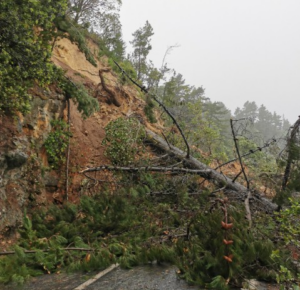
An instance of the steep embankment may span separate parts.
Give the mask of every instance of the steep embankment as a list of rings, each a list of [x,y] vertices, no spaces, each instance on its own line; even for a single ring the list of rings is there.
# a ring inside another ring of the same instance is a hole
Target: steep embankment
[[[31,89],[33,99],[31,112],[25,116],[11,117],[3,116],[0,121],[0,232],[8,234],[12,228],[21,224],[25,207],[37,207],[55,202],[62,202],[65,191],[65,166],[56,170],[51,170],[48,163],[44,143],[52,129],[51,121],[63,118],[67,120],[66,99],[61,90],[53,85],[47,89],[43,89],[37,86]],[[89,186],[89,182],[78,172],[83,169],[109,163],[104,154],[104,148],[102,141],[105,135],[105,127],[111,121],[123,116],[136,116],[146,127],[154,132],[159,133],[163,127],[160,121],[154,125],[148,122],[144,112],[145,102],[141,99],[140,94],[135,87],[127,85],[121,85],[116,74],[106,65],[106,59],[97,60],[97,68],[89,63],[78,47],[67,39],[57,41],[53,51],[52,59],[55,64],[65,70],[67,76],[75,82],[82,83],[99,102],[101,109],[88,119],[83,119],[75,104],[71,101],[70,112],[70,124],[72,135],[70,145],[69,187],[69,201],[76,201]],[[223,173],[235,176],[240,170],[229,165],[227,170],[223,168]],[[96,58],[99,48],[90,40],[88,45]]]
[[[54,86],[44,89],[37,86],[30,90],[33,97],[31,112],[25,116],[11,117],[3,116],[0,121],[0,232],[9,234],[13,228],[21,224],[25,207],[35,207],[54,202],[62,202],[65,190],[65,178],[64,167],[57,170],[51,170],[48,163],[44,143],[52,129],[51,121],[63,118],[67,120],[66,99],[61,90]],[[100,106],[100,111],[87,119],[83,119],[75,104],[71,102],[70,121],[72,136],[70,146],[70,159],[69,176],[70,180],[69,199],[74,202],[80,195],[86,182],[78,172],[84,168],[109,162],[104,155],[104,149],[102,142],[105,132],[104,128],[110,121],[122,116],[138,116],[146,126],[157,132],[157,128],[148,123],[143,112],[144,102],[139,96],[139,92],[133,87],[120,85],[117,75],[105,65],[106,59],[97,60],[97,68],[89,63],[78,47],[67,39],[57,41],[53,51],[52,59],[55,64],[65,70],[67,76],[75,82],[82,83],[89,91],[91,95],[98,99]],[[89,40],[90,51],[96,56],[99,52],[96,44]],[[100,69],[105,84],[103,84],[99,76]],[[114,97],[116,102],[111,102]]]
[[[105,133],[105,128],[108,123],[122,116],[133,116],[137,117],[149,128],[157,132],[160,124],[153,125],[148,122],[144,112],[145,103],[141,98],[135,87],[127,85],[121,85],[115,72],[105,65],[106,61],[105,57],[97,61],[97,67],[95,67],[86,60],[84,54],[79,51],[76,45],[71,43],[68,39],[61,39],[56,44],[53,55],[53,60],[56,65],[66,70],[66,74],[73,80],[84,84],[90,91],[93,96],[98,99],[101,109],[88,119],[83,119],[77,109],[74,103],[71,104],[71,122],[70,120],[72,134],[71,149],[71,156],[70,160],[71,164],[70,170],[72,178],[71,189],[70,187],[71,198],[76,199],[87,181],[78,172],[84,168],[110,163],[104,155],[104,147],[102,143]],[[96,57],[98,53],[98,47],[91,41],[89,41],[89,47]],[[102,79],[106,83],[103,84],[99,75],[99,71],[101,71]],[[116,106],[112,100],[113,97],[118,105]],[[59,197],[56,194],[55,198]]]

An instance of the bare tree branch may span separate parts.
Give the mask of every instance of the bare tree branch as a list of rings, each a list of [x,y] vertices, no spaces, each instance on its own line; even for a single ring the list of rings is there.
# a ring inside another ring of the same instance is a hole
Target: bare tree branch
[[[230,122],[232,133],[235,146],[238,157],[238,158],[241,168],[243,174],[247,184],[247,188],[249,191],[250,187],[250,184],[245,171],[244,168],[242,161],[241,154],[240,156],[239,148],[237,142],[237,138],[236,138],[233,126],[233,121],[234,120],[230,119]]]
[[[67,99],[67,115],[68,133],[68,139],[67,150],[66,165],[66,169],[65,167],[66,173],[66,199],[68,202],[69,186],[69,172],[70,154],[70,114],[71,116],[70,107],[70,100],[68,96]]]
[[[143,171],[148,172],[156,172],[175,173],[185,173],[198,175],[203,176],[209,176],[211,170],[207,169],[203,170],[191,169],[175,167],[166,167],[150,166],[134,167],[116,166],[102,165],[102,166],[85,169],[79,172],[82,173],[92,172],[105,170],[112,171],[139,172]]]
[[[262,151],[262,149],[266,148],[278,141],[276,139],[272,139],[272,140],[264,144],[265,145],[261,147],[257,147],[257,149],[253,150],[251,150],[243,155],[241,155],[241,158],[244,158],[249,156],[259,151]],[[220,165],[213,169],[216,170],[228,164],[238,160],[239,159],[238,157],[233,159],[232,159]]]
[[[235,182],[238,177],[242,174],[242,171],[241,171],[233,178],[232,182]]]
[[[288,155],[287,162],[286,166],[282,183],[282,190],[285,190],[287,185],[290,174],[291,168],[292,163],[294,158],[293,157],[293,146],[296,142],[296,137],[298,132],[299,134],[300,120],[300,115],[298,119],[294,124],[287,142]]]
[[[247,197],[244,202],[245,203],[246,217],[247,218],[249,222],[249,225],[251,228],[252,224],[252,219],[250,207],[249,201],[251,197],[251,192],[252,191],[248,190]]]
[[[248,179],[242,162],[242,158],[239,151],[239,147],[237,143],[237,139],[234,130],[233,125],[233,121],[234,120],[230,119],[230,123],[233,137],[234,142],[237,154],[238,154],[238,159],[241,167],[241,171],[243,174],[247,184],[247,197],[244,202],[245,202],[245,204],[246,216],[249,222],[249,226],[251,227],[252,225],[252,220],[250,207],[249,203],[249,199],[251,195],[250,188],[250,183]],[[234,179],[235,180],[237,177]],[[240,175],[239,173],[238,175]]]
[[[178,173],[196,174],[207,179],[212,180],[220,185],[220,187],[226,187],[226,190],[233,190],[234,194],[239,198],[245,200],[245,193],[247,192],[247,188],[240,184],[236,182],[232,182],[232,180],[226,176],[214,170],[208,166],[202,163],[195,158],[191,156],[188,158],[186,157],[186,153],[178,148],[172,145],[167,143],[163,138],[159,136],[150,130],[145,128],[147,135],[147,141],[151,143],[155,147],[156,147],[165,152],[170,156],[175,159],[182,162],[184,168],[170,167],[163,168],[159,167],[151,167],[133,168],[129,167],[124,171],[131,172],[138,172],[141,170],[151,170],[157,168],[158,171],[162,172],[180,174]],[[265,211],[272,212],[278,209],[278,206],[267,199],[263,197],[258,194],[253,196],[254,200],[263,207]],[[87,173],[95,171],[104,170],[108,168],[122,170],[123,167],[105,166],[101,166],[93,168],[88,168],[81,171],[86,177],[88,177]]]
[[[99,71],[99,75],[103,89],[108,93],[110,97],[112,102],[115,106],[120,107],[121,105],[118,100],[117,100],[113,91],[109,89],[105,82],[105,80],[103,76],[103,72],[108,72],[111,70],[109,69],[100,69]]]

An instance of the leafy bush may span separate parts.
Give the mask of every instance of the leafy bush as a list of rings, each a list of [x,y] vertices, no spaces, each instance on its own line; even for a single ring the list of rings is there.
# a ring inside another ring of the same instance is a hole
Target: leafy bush
[[[22,1],[14,0],[8,0],[6,1],[0,1],[0,41],[1,45],[0,56],[0,111],[9,112],[14,112],[19,111],[25,114],[30,108],[31,97],[27,92],[30,87],[37,81],[40,85],[45,85],[50,83],[53,75],[53,66],[50,61],[51,55],[51,45],[48,44],[55,34],[55,29],[53,22],[57,15],[64,12],[66,8],[66,0],[44,0],[38,1],[26,0]],[[40,32],[34,27],[41,27]]]
[[[147,117],[151,124],[152,123],[156,123],[157,121],[156,119],[153,111],[155,107],[155,105],[153,101],[149,96],[147,96],[146,101],[146,106],[144,107],[144,111]]]
[[[55,67],[55,77],[51,81],[56,84],[60,89],[62,89],[66,97],[73,100],[77,106],[78,111],[81,112],[83,118],[86,118],[90,116],[95,112],[99,110],[99,103],[96,98],[93,98],[82,84],[78,83],[75,83],[66,77],[65,76],[63,70],[59,68]]]
[[[48,159],[49,163],[52,168],[58,168],[65,160],[65,150],[67,149],[69,137],[71,136],[70,132],[68,130],[68,125],[65,121],[61,120],[55,120],[51,122],[51,123],[53,130],[54,131],[50,132],[44,144],[48,157]]]
[[[133,119],[118,118],[107,125],[105,129],[106,133],[105,139],[103,140],[103,144],[107,145],[105,153],[110,159],[114,165],[127,165],[133,162],[136,158],[137,153],[141,150],[142,142],[145,134],[144,130],[140,124],[137,120]]]

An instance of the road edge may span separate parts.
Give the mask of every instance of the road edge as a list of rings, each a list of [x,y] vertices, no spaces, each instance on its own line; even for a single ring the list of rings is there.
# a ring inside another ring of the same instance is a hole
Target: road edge
[[[99,279],[113,270],[119,267],[119,264],[114,264],[112,265],[106,269],[100,272],[96,275],[82,284],[72,290],[83,290],[87,288],[90,285]]]

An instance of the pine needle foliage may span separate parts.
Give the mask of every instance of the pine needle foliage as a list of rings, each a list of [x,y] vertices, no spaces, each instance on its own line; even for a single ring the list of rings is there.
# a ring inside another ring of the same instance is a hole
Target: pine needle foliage
[[[188,194],[190,188],[194,187],[195,179],[179,178],[167,195],[152,195],[151,192],[167,192],[171,187],[172,179],[157,174],[141,173],[114,193],[104,191],[93,197],[83,196],[78,205],[68,203],[41,211],[32,213],[30,217],[25,213],[23,226],[20,230],[21,239],[15,248],[16,254],[0,259],[0,281],[5,283],[13,281],[22,283],[31,276],[46,273],[60,272],[63,268],[68,271],[82,271],[101,270],[116,262],[124,268],[130,268],[140,264],[151,263],[155,261],[159,263],[166,262],[177,265],[180,271],[179,276],[191,283],[212,289],[228,289],[232,286],[241,285],[243,279],[257,277],[266,280],[274,280],[283,276],[282,269],[288,271],[289,277],[293,277],[295,271],[288,262],[288,256],[274,245],[271,238],[274,230],[271,226],[264,229],[265,220],[256,220],[262,227],[256,226],[250,229],[243,210],[229,203],[227,207],[229,222],[235,225],[228,231],[221,226],[224,214],[220,207],[211,205],[206,198]],[[224,239],[234,241],[230,246],[224,244]],[[24,254],[25,250],[36,250],[36,253]],[[71,247],[83,249],[76,251],[66,250]],[[228,262],[224,257],[231,257],[232,262]],[[129,176],[123,176],[124,180],[130,180]],[[139,184],[135,185],[138,178]]]
[[[229,235],[233,243],[230,247],[223,242],[226,234],[225,230],[221,228],[222,215],[222,211],[205,211],[197,214],[195,217],[191,227],[191,238],[187,241],[178,242],[177,253],[180,262],[179,265],[182,277],[195,284],[201,285],[205,285],[214,289],[224,289],[224,281],[228,280],[232,280],[239,286],[245,277],[256,277],[260,276],[265,280],[271,280],[276,278],[274,274],[278,265],[274,265],[274,261],[271,258],[272,253],[275,249],[274,245],[270,239],[266,239],[249,229],[248,221],[244,219],[244,211],[231,207],[229,211],[230,221],[234,226]],[[232,262],[229,262],[223,257],[232,255]],[[262,268],[268,269],[262,276],[261,273]],[[216,287],[217,283],[220,286]]]
[[[78,111],[80,112],[83,118],[87,118],[97,111],[99,110],[99,102],[93,97],[91,95],[87,89],[83,85],[79,83],[75,83],[70,79],[66,77],[63,70],[57,67],[54,67],[54,75],[51,81],[54,84],[62,90],[67,99],[72,99],[77,106]]]

